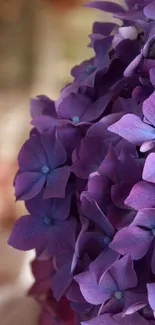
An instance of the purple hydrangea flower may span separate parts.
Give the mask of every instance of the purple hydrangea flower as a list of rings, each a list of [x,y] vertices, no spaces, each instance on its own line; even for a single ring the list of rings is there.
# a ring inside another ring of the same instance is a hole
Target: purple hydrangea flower
[[[79,283],[81,292],[87,301],[95,305],[101,305],[100,313],[116,313],[122,310],[124,314],[131,314],[140,309],[146,305],[146,300],[145,296],[137,293],[131,289],[137,286],[138,282],[135,271],[134,272],[132,261],[130,257],[126,255],[126,256],[121,259],[114,264],[111,269],[104,273],[98,281],[93,273],[89,270],[76,276],[75,275],[75,280]]]
[[[11,236],[10,234],[9,243],[10,245],[21,250],[25,250],[36,249],[39,255],[46,250],[47,250],[51,256],[59,253],[64,251],[71,246],[75,239],[76,223],[75,219],[71,218],[67,220],[70,210],[70,197],[63,199],[51,199],[43,201],[41,200],[41,196],[34,199],[27,201],[26,206],[31,215],[26,215],[19,219],[15,224]],[[72,230],[72,235],[68,237],[67,234]]]
[[[69,166],[64,165],[67,159],[67,155],[65,150],[58,140],[56,139],[54,131],[53,133],[39,135],[38,133],[31,134],[30,138],[25,143],[20,152],[18,157],[19,167],[19,172],[15,179],[15,186],[16,198],[19,200],[27,200],[32,198],[36,196],[43,189],[43,194],[44,198],[57,197],[65,197],[65,190],[68,180],[70,173]]]

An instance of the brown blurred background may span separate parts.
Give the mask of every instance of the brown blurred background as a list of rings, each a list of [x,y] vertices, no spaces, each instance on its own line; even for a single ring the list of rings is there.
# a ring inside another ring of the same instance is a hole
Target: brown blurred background
[[[0,0],[0,126],[0,237],[0,325],[37,325],[38,306],[28,298],[24,298],[25,292],[31,284],[33,280],[29,267],[29,262],[33,257],[33,252],[26,254],[16,251],[7,246],[7,239],[12,226],[15,220],[23,213],[24,209],[23,205],[18,203],[15,205],[14,193],[12,184],[14,175],[17,169],[17,155],[21,145],[28,136],[30,119],[29,114],[29,101],[30,97],[41,94],[45,94],[55,99],[59,96],[60,89],[71,80],[69,72],[72,66],[78,63],[82,60],[88,58],[92,55],[91,49],[86,47],[89,41],[87,36],[91,31],[92,22],[96,19],[101,21],[105,20],[109,20],[110,16],[94,10],[90,10],[82,7],[81,4],[88,1],[82,0]]]

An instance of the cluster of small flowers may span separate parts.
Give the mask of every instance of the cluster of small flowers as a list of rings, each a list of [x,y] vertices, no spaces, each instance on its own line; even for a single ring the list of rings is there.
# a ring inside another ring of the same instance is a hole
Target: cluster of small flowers
[[[30,107],[33,127],[29,138],[22,147],[18,157],[19,169],[14,182],[17,200],[24,200],[29,214],[22,217],[17,221],[9,238],[9,244],[18,249],[25,250],[36,249],[36,258],[31,267],[36,280],[30,292],[43,307],[39,325],[47,325],[64,324],[101,325],[155,325],[154,315],[155,311],[155,1],[145,0],[126,0],[127,10],[118,4],[101,1],[91,2],[85,6],[113,13],[115,18],[122,20],[121,27],[115,23],[94,22],[89,46],[95,51],[94,57],[73,68],[71,72],[74,81],[62,90],[59,99],[55,102],[45,96],[39,96],[31,101]]]

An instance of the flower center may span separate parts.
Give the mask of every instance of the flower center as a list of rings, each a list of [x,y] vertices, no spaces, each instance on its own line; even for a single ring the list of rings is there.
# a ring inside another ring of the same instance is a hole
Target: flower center
[[[123,295],[121,291],[116,291],[115,294],[114,294],[116,299],[119,300],[121,299]]]
[[[46,165],[45,164],[42,168],[42,172],[45,174],[49,173],[49,167]]]
[[[74,116],[72,119],[72,122],[77,123],[79,123],[80,120],[78,116]]]
[[[86,69],[86,71],[89,75],[92,71],[93,73],[94,68],[95,67],[91,64],[89,64]]]
[[[46,216],[44,219],[44,222],[47,226],[52,224],[52,220],[51,217]]]
[[[155,228],[151,230],[153,231],[152,232],[153,236],[155,236]]]
[[[104,238],[104,242],[107,246],[111,241],[110,237],[106,236]]]

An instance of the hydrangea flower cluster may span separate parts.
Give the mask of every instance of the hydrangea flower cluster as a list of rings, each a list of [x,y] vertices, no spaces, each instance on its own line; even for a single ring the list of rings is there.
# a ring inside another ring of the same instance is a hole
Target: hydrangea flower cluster
[[[39,322],[40,325],[72,325],[155,325],[155,158],[155,1],[147,0],[126,0],[127,9],[115,3],[104,1],[90,2],[85,6],[113,13],[114,17],[120,19],[122,24],[97,22],[94,23],[89,45],[94,51],[94,57],[73,68],[71,74],[74,80],[62,90],[59,99],[55,102],[45,96],[39,96],[31,101],[30,108],[33,126],[29,138],[22,147],[18,157],[19,169],[14,183],[17,200],[24,200],[28,213],[16,222],[9,239],[9,244],[20,250],[36,249],[36,258],[32,265],[35,282],[29,293],[36,298],[43,308]]]

